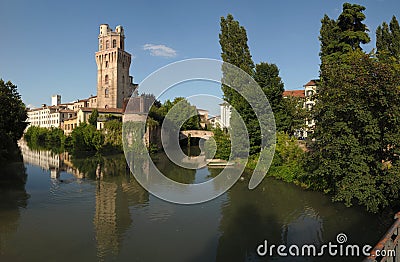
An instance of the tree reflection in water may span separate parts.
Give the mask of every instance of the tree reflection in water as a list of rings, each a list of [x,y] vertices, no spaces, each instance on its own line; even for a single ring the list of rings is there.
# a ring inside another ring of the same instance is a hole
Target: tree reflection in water
[[[3,252],[6,248],[6,244],[18,228],[20,215],[20,208],[25,208],[27,205],[27,201],[29,197],[25,189],[26,176],[26,170],[22,160],[21,150],[16,149],[12,156],[12,158],[9,163],[0,167],[0,173],[2,177],[0,184],[0,258],[2,258]],[[7,261],[7,258],[3,259]]]

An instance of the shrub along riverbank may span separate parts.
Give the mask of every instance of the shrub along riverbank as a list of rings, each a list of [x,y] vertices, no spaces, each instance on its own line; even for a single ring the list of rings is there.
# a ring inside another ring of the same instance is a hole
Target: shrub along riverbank
[[[27,141],[29,148],[38,149],[49,150],[56,153],[66,151],[76,154],[93,154],[97,153],[106,154],[123,153],[122,142],[122,123],[118,118],[105,123],[103,130],[97,130],[94,125],[83,123],[73,130],[70,136],[66,136],[62,130],[58,128],[51,128],[51,129],[32,126],[28,128],[23,138]]]

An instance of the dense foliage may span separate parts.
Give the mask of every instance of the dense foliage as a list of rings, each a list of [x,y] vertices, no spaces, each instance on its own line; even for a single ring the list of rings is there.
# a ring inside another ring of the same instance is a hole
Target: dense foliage
[[[226,133],[219,128],[217,128],[212,130],[214,134],[214,136],[205,142],[205,147],[206,157],[208,158],[212,158],[212,152],[215,152],[214,158],[216,159],[229,160],[229,159],[231,152],[231,143],[229,134]]]
[[[42,149],[49,150],[55,152],[60,152],[64,150],[64,146],[66,137],[62,129],[56,128],[45,128],[34,126],[30,126],[24,135],[24,139],[28,142],[28,146],[33,149]]]
[[[0,176],[0,180],[15,180],[24,183],[26,178],[25,170],[23,164],[17,164],[18,168],[15,169],[16,165],[9,165],[16,162],[22,163],[22,156],[17,144],[17,140],[19,140],[23,134],[23,132],[26,127],[26,122],[27,114],[25,106],[21,99],[21,97],[17,90],[17,87],[9,81],[5,82],[0,78],[0,158],[0,163],[1,167]]]
[[[17,90],[17,86],[16,86],[9,81],[5,82],[0,78],[0,112],[3,112],[0,115],[0,133],[8,137],[14,142],[18,140],[22,137],[24,129],[26,128],[27,123],[25,122],[27,118],[27,114],[25,106],[21,99],[21,97]]]
[[[337,20],[334,20],[325,15],[321,22],[320,38],[321,44],[321,49],[320,54],[322,63],[330,61],[335,61],[341,57],[341,55],[348,53],[352,51],[361,50],[361,44],[366,44],[370,42],[370,38],[368,34],[368,28],[363,22],[366,18],[363,12],[366,8],[357,4],[344,3],[342,12],[339,16]]]
[[[294,138],[289,136],[286,133],[280,132],[277,135],[277,140],[274,157],[269,170],[268,175],[281,179],[287,182],[298,182],[299,177],[302,177],[305,171],[304,171],[302,162],[304,159],[305,152],[299,146],[300,141]]]
[[[333,195],[334,200],[344,202],[349,206],[355,203],[363,205],[372,212],[376,212],[381,208],[387,206],[399,197],[400,183],[399,153],[400,141],[400,76],[398,68],[390,64],[385,63],[362,51],[360,45],[369,41],[366,26],[361,22],[366,18],[362,13],[366,8],[356,5],[344,4],[342,13],[337,21],[330,20],[326,17],[322,20],[321,35],[321,81],[318,87],[318,98],[314,113],[316,124],[315,132],[313,136],[315,140],[311,145],[311,149],[305,161],[305,167],[307,171],[300,179],[311,188],[324,191]],[[337,34],[332,38],[327,37]]]
[[[191,105],[185,98],[181,97],[176,97],[173,101],[167,100],[162,104],[157,100],[150,109],[149,114],[149,124],[154,125],[161,126],[168,113],[168,120],[174,123],[179,123],[183,121],[183,123],[179,130],[197,130],[201,129],[200,124],[200,119],[196,111],[196,107]],[[152,120],[156,120],[155,124]],[[173,108],[173,111],[169,111]]]
[[[98,110],[97,109],[93,109],[88,119],[88,123],[96,127],[97,127],[97,120],[99,116]]]
[[[400,64],[400,27],[398,21],[394,15],[391,20],[389,26],[385,21],[377,28],[376,33],[376,41],[377,55],[380,61],[384,62],[395,63]]]

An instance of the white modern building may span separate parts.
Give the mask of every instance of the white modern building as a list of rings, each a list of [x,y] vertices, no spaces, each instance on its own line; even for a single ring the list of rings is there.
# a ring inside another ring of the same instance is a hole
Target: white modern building
[[[230,120],[231,116],[232,106],[230,105],[226,102],[225,102],[221,104],[220,105],[220,114],[221,112],[220,118],[221,128],[229,128],[230,126]]]

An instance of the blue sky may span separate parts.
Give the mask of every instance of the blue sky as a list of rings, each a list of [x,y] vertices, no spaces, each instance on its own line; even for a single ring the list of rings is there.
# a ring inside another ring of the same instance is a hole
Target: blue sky
[[[318,0],[304,1],[293,0],[271,1],[219,1],[215,0],[189,1],[73,1],[35,1],[1,0],[0,5],[0,23],[2,27],[0,46],[0,77],[17,85],[24,101],[28,105],[38,106],[42,103],[49,103],[52,94],[61,94],[63,103],[96,94],[96,77],[97,71],[94,54],[97,50],[97,39],[100,24],[107,23],[113,28],[118,25],[124,26],[126,36],[125,49],[134,56],[130,71],[138,83],[155,70],[170,63],[184,59],[201,57],[206,58],[220,59],[220,48],[218,40],[220,17],[231,13],[247,30],[250,50],[255,64],[264,61],[277,64],[286,89],[298,89],[310,79],[318,77],[319,59],[319,44],[318,37],[321,19],[325,13],[334,19],[340,14],[343,1],[322,1]],[[366,23],[370,29],[371,43],[365,46],[365,50],[370,51],[375,45],[375,30],[378,25],[396,15],[400,20],[400,4],[398,0],[370,0],[353,2],[366,6]],[[190,91],[170,91],[170,96],[191,95]],[[219,94],[218,85],[213,85],[216,90],[214,94]],[[196,89],[187,85],[188,89]]]

